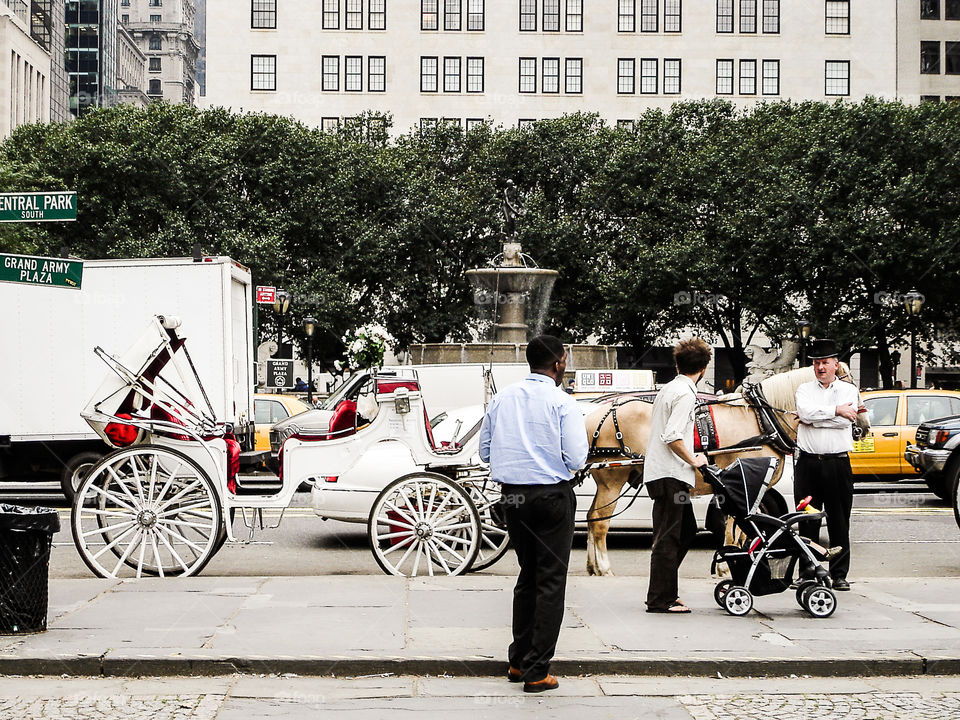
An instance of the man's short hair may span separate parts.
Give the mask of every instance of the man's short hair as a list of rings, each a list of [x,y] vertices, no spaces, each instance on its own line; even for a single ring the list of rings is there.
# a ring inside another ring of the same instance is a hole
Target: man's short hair
[[[546,369],[562,359],[565,349],[562,341],[552,335],[539,335],[530,340],[526,348],[526,358],[530,369]]]
[[[705,369],[709,363],[712,353],[710,346],[700,338],[691,338],[679,342],[675,347],[673,353],[677,368],[680,373],[687,375],[699,372]]]

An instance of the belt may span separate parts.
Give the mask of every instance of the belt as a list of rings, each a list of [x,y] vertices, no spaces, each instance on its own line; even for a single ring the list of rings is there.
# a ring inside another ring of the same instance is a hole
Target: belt
[[[821,460],[835,458],[848,458],[848,452],[830,453],[811,453],[803,450],[799,450],[800,455],[803,456],[814,458]]]

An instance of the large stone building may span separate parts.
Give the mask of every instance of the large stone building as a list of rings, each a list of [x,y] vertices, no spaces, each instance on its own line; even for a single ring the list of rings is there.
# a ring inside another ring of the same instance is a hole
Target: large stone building
[[[51,80],[51,59],[49,49],[43,47],[31,34],[32,17],[30,4],[21,0],[0,0],[0,77],[0,138],[6,137],[19,126],[28,123],[50,121]]]
[[[122,22],[118,27],[117,80],[117,102],[125,104],[132,104],[144,107],[148,104],[149,99],[145,92],[147,87],[146,80],[147,58]]]
[[[240,9],[238,0],[208,0],[206,104],[289,115],[324,128],[367,110],[392,112],[397,131],[443,119],[469,124],[485,120],[511,125],[576,111],[595,111],[608,121],[629,123],[648,107],[666,107],[678,100],[722,97],[742,104],[765,100],[857,100],[869,95],[913,101],[960,96],[960,0],[496,0],[318,0],[308,3],[285,0],[250,0]]]
[[[162,99],[169,102],[195,104],[198,93],[196,74],[199,49],[195,37],[195,0],[120,0],[120,22],[128,29],[147,59],[147,95],[152,99]],[[235,13],[237,8],[235,3],[233,7]]]

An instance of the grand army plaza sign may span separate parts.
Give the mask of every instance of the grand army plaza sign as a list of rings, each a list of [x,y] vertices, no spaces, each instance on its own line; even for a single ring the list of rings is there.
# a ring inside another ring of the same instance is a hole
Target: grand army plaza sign
[[[0,193],[0,222],[44,222],[77,220],[77,193],[70,191],[54,192]]]

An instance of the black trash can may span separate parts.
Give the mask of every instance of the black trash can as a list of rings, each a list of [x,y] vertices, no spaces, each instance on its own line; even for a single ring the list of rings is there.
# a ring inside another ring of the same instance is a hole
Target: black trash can
[[[0,504],[0,634],[40,632],[46,630],[48,603],[48,574],[53,535],[61,528],[57,510],[41,507],[31,508],[5,504]]]

